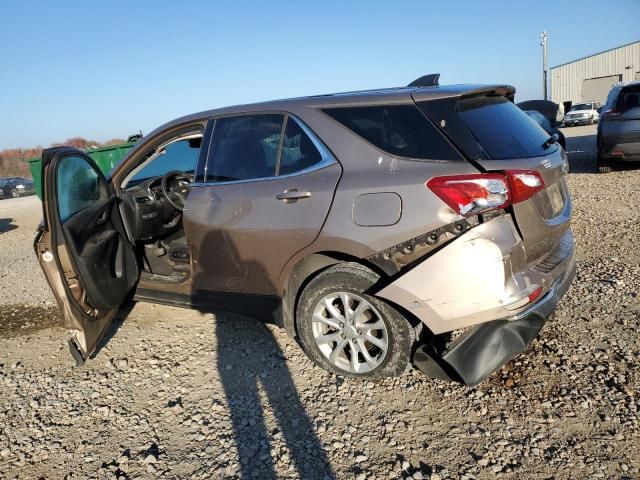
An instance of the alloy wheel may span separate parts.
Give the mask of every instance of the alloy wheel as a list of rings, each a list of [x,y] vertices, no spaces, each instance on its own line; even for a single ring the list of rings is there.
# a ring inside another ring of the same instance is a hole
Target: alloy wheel
[[[378,310],[366,299],[352,292],[338,291],[325,296],[319,301],[314,309],[312,321],[312,330],[314,339],[318,348],[332,365],[350,373],[367,373],[381,365],[387,355],[389,348],[389,339],[386,326]]]

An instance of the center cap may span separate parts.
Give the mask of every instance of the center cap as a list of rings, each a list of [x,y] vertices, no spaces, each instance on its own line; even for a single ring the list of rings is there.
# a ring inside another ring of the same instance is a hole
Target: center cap
[[[357,338],[358,336],[357,331],[355,327],[351,325],[350,325],[345,328],[345,332],[344,332],[347,338],[352,339]]]

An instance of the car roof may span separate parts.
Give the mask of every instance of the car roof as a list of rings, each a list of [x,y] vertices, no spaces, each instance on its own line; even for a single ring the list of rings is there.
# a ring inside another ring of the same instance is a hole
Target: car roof
[[[417,94],[421,100],[439,99],[462,96],[473,93],[501,89],[511,94],[515,94],[515,88],[508,85],[457,84],[455,85],[431,86],[397,87],[324,94],[238,105],[207,110],[178,118],[161,126],[156,130],[163,130],[172,126],[221,115],[247,113],[274,110],[287,110],[292,107],[324,108],[346,106],[353,106],[369,104],[382,104],[405,103]]]

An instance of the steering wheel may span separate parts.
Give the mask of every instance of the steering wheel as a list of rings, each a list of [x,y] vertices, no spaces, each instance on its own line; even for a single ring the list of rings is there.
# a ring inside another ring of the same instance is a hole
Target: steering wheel
[[[169,171],[161,178],[161,191],[171,206],[181,212],[184,210],[185,203],[190,190],[190,184],[192,180],[192,175],[181,171]]]

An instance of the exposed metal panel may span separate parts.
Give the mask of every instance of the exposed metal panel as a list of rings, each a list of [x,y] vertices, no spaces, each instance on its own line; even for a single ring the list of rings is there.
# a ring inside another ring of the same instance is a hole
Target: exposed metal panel
[[[640,41],[555,67],[550,69],[551,95],[552,102],[561,103],[566,101],[577,102],[583,101],[583,80],[618,75],[622,75],[622,81],[626,82],[634,80],[636,76],[636,72],[640,71]]]
[[[582,91],[582,101],[599,101],[603,106],[606,101],[607,96],[612,86],[620,81],[620,75],[613,75],[604,77],[587,79],[583,80]]]

